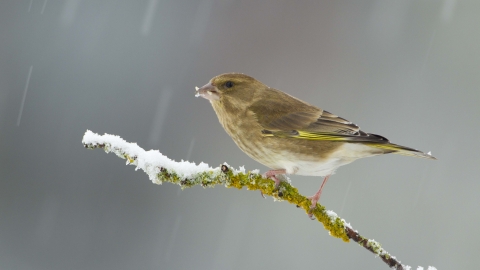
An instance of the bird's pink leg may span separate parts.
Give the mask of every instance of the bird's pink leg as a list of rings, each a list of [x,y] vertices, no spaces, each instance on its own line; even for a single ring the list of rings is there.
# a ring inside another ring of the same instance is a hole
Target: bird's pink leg
[[[273,179],[275,182],[275,188],[277,188],[279,186],[280,182],[280,180],[275,176],[281,174],[286,174],[286,170],[284,169],[280,169],[278,170],[270,170],[265,173],[264,172],[264,177]]]
[[[276,177],[276,175],[281,174],[286,174],[286,170],[284,169],[281,169],[277,170],[270,170],[263,174],[263,177],[268,178],[270,178],[274,180],[275,182],[275,188],[273,189],[277,189],[281,181]],[[260,190],[262,198],[265,198],[262,192]]]
[[[312,211],[316,206],[317,202],[319,201],[322,190],[324,186],[328,180],[330,176],[331,175],[327,175],[324,179],[320,187],[320,188],[313,196],[309,197],[307,197],[311,200],[312,204],[310,208]],[[312,213],[310,213],[309,216],[312,217]]]

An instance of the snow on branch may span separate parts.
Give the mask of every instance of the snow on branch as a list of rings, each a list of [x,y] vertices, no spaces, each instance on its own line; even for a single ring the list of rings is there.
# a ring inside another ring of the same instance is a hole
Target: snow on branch
[[[115,135],[106,134],[100,135],[87,130],[82,140],[83,146],[90,149],[103,148],[107,153],[112,152],[122,158],[127,160],[127,164],[136,166],[136,170],[142,169],[153,183],[158,184],[165,182],[179,185],[182,189],[198,185],[204,187],[213,187],[217,185],[223,185],[228,188],[233,187],[240,189],[245,187],[249,190],[260,190],[263,195],[272,197],[277,201],[287,201],[305,210],[306,213],[312,212],[314,217],[328,230],[330,235],[341,239],[346,242],[353,240],[382,259],[392,269],[411,269],[410,266],[402,265],[401,262],[384,250],[378,242],[363,237],[335,213],[318,204],[314,210],[310,210],[311,202],[308,198],[300,194],[297,189],[290,184],[288,178],[280,183],[279,188],[275,189],[274,181],[264,177],[256,170],[246,172],[244,167],[234,169],[225,163],[219,167],[213,168],[203,162],[197,164],[186,161],[175,162],[156,150],[146,151],[135,143],[130,143]],[[432,266],[428,270],[436,270]]]

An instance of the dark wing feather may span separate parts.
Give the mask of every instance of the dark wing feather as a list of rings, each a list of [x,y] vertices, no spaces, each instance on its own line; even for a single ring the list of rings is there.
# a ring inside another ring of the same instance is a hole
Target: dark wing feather
[[[258,123],[264,128],[263,133],[272,136],[289,137],[306,139],[331,140],[339,140],[357,142],[375,142],[388,143],[387,139],[381,136],[363,132],[357,125],[345,119],[292,97],[282,92],[273,89],[276,93],[275,97],[268,100],[264,100],[253,103],[248,109],[256,115]],[[298,135],[302,134],[306,136]]]

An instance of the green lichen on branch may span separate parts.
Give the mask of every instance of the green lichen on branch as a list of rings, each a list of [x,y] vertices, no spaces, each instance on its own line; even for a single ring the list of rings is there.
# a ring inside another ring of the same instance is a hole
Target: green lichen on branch
[[[178,185],[183,189],[195,186],[209,187],[213,187],[217,185],[223,185],[228,188],[236,188],[241,189],[245,187],[249,190],[256,190],[261,191],[264,196],[270,196],[279,201],[286,201],[303,209],[307,213],[311,212],[316,219],[323,224],[324,228],[329,231],[330,235],[341,239],[348,243],[349,238],[345,230],[344,220],[338,218],[332,219],[327,213],[325,207],[319,204],[312,210],[310,210],[311,202],[308,198],[300,194],[297,189],[287,182],[282,181],[277,189],[275,190],[274,181],[263,177],[259,174],[255,172],[236,172],[224,164],[221,168],[217,168],[192,175],[189,177],[180,177],[175,171],[167,169],[164,167],[147,168],[146,172],[154,183],[159,184],[166,182]],[[98,144],[87,144],[83,144],[88,149],[102,148],[107,152],[113,152],[118,156],[127,160],[127,164],[138,165],[138,157],[130,155],[120,148],[112,146],[108,143]],[[147,171],[154,171],[153,175]]]
[[[223,185],[228,188],[233,188],[261,191],[263,195],[270,196],[279,201],[286,201],[300,208],[304,209],[306,213],[311,213],[325,228],[333,236],[347,242],[351,239],[378,256],[391,268],[399,270],[407,268],[398,260],[383,249],[378,242],[363,237],[341,218],[331,211],[327,211],[324,206],[317,204],[313,210],[310,209],[311,201],[306,197],[302,195],[287,181],[282,181],[277,189],[275,188],[274,181],[263,177],[256,171],[245,172],[243,168],[235,170],[226,164],[221,165],[221,167],[213,168],[204,163],[196,164],[184,161],[178,162],[171,160],[156,150],[145,151],[135,143],[129,143],[117,136],[108,134],[99,135],[87,130],[82,141],[85,148],[91,149],[100,148],[113,153],[122,158],[127,160],[127,163],[145,171],[153,183],[158,184],[165,182],[179,185],[182,189],[195,186],[212,187],[219,185]]]

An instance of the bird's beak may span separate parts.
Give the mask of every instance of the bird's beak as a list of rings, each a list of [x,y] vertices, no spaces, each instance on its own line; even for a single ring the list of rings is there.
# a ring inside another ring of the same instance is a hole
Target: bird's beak
[[[196,87],[196,91],[195,96],[198,97],[200,96],[211,101],[218,100],[220,99],[219,92],[217,88],[213,85],[210,83],[207,84],[200,88]]]

